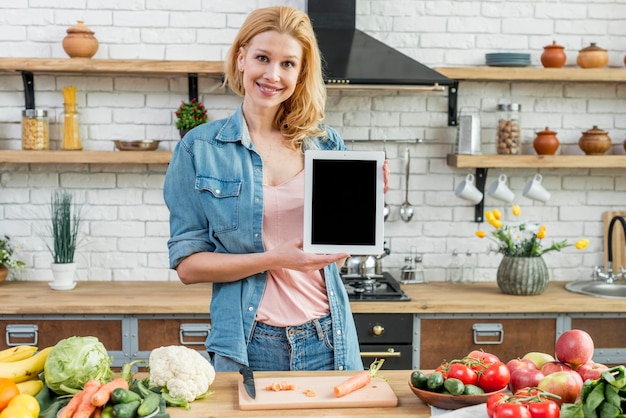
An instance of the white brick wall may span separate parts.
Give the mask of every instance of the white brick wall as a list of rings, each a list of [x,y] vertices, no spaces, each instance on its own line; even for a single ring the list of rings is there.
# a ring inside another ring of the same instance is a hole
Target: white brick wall
[[[349,146],[358,149],[386,149],[392,168],[391,190],[385,198],[393,210],[385,229],[392,253],[382,264],[396,276],[412,246],[422,253],[429,281],[444,280],[451,252],[473,250],[479,280],[493,281],[500,256],[487,252],[488,243],[473,237],[478,225],[473,222],[474,207],[454,197],[453,189],[469,170],[448,168],[444,157],[455,148],[456,129],[447,125],[447,94],[388,91],[364,92],[330,90],[326,120],[341,132]],[[0,164],[0,234],[9,234],[20,246],[20,256],[29,264],[23,280],[50,280],[50,257],[42,240],[51,190],[62,187],[75,191],[84,205],[83,239],[77,254],[79,280],[178,280],[167,267],[168,212],[161,197],[165,166]],[[622,67],[626,47],[626,1],[497,1],[357,0],[357,27],[429,66],[484,65],[484,53],[502,51],[530,52],[534,66],[539,66],[542,47],[555,40],[566,48],[568,66],[575,65],[577,51],[593,42],[609,50],[610,65]],[[61,45],[66,29],[82,19],[96,34],[101,46],[94,58],[222,60],[241,22],[253,8],[283,3],[304,9],[306,1],[154,0],[24,0],[0,3],[0,57],[66,57]],[[160,139],[162,148],[172,150],[178,139],[172,112],[187,95],[186,77],[144,77],[99,75],[35,74],[36,106],[50,111],[52,148],[58,148],[62,113],[62,86],[76,85],[84,149],[110,150],[114,139]],[[536,131],[549,127],[557,132],[565,154],[581,154],[577,144],[582,132],[596,125],[609,131],[614,143],[613,152],[622,154],[626,128],[626,85],[614,83],[542,83],[461,82],[458,107],[476,106],[482,109],[483,152],[494,153],[495,107],[502,98],[523,104],[523,136],[529,144]],[[588,276],[593,266],[603,262],[601,212],[626,208],[626,169],[541,169],[545,184],[553,196],[547,204],[535,204],[521,196],[521,190],[536,169],[504,169],[525,218],[548,224],[548,240],[590,238],[591,246],[581,254],[571,248],[545,257],[554,280],[570,280]],[[20,149],[21,109],[25,106],[21,76],[0,72],[0,149]],[[201,76],[198,89],[212,119],[224,117],[238,105],[240,99],[223,91],[219,80]],[[399,220],[398,211],[404,197],[402,152],[408,143],[412,156],[409,200],[416,206],[416,216],[408,225]],[[491,182],[501,170],[490,170],[487,182]],[[503,206],[487,198],[485,207]]]

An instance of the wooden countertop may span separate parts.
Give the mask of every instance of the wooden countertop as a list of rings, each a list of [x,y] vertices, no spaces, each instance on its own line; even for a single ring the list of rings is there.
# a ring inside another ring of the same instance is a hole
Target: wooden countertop
[[[208,314],[211,295],[211,284],[198,284],[186,286],[179,282],[79,282],[72,291],[55,291],[50,289],[47,282],[35,281],[11,281],[0,284],[0,314]],[[469,314],[474,313],[599,313],[626,312],[626,300],[599,298],[572,293],[564,289],[565,282],[552,282],[543,294],[535,296],[514,296],[502,294],[494,281],[469,284],[434,283],[402,285],[411,300],[406,302],[351,302],[353,313]]]
[[[399,400],[397,407],[383,408],[351,408],[317,409],[263,410],[239,410],[238,393],[238,382],[241,377],[238,373],[217,373],[216,378],[210,389],[216,392],[212,396],[192,402],[190,412],[180,408],[167,408],[172,418],[181,418],[236,417],[268,417],[274,415],[284,417],[299,417],[303,416],[316,417],[358,416],[427,418],[431,416],[430,407],[415,396],[408,386],[411,370],[381,370],[381,375],[388,379],[389,384]],[[255,377],[275,377],[288,381],[290,376],[315,376],[332,374],[343,374],[347,376],[354,374],[354,372],[336,372],[320,371],[318,372],[255,372]]]

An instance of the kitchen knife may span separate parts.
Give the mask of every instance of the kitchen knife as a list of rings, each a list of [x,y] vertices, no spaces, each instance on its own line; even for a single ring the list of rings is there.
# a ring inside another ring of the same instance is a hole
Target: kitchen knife
[[[243,366],[239,371],[243,378],[243,385],[248,395],[253,399],[255,399],[256,395],[255,385],[254,381],[253,370],[247,366]]]

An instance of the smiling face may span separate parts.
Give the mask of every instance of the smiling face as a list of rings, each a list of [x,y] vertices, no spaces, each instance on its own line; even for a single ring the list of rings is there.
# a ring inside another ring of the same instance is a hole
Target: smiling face
[[[289,98],[294,92],[301,70],[302,64],[303,48],[295,38],[289,35],[270,30],[254,36],[245,48],[240,48],[237,60],[238,68],[243,71],[243,85],[245,89],[244,106],[276,110],[280,104]]]

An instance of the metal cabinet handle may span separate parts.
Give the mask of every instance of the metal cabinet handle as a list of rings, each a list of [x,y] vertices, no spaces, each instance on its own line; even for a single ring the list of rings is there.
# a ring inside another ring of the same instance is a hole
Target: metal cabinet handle
[[[401,351],[396,351],[392,348],[390,348],[386,351],[378,352],[360,352],[360,356],[363,358],[400,358],[401,356]]]
[[[474,344],[502,344],[504,332],[502,324],[498,323],[477,323],[473,325],[473,338]],[[499,337],[498,340],[488,339],[482,339],[488,337]]]
[[[207,338],[211,330],[211,324],[206,324],[195,323],[191,324],[181,324],[179,331],[179,339],[181,344],[186,345],[204,345],[204,341],[186,341],[184,336],[191,337],[197,337],[195,338],[204,337],[205,340]]]
[[[5,332],[6,338],[6,342],[7,346],[30,345],[37,345],[38,341],[38,325],[34,324],[13,324],[11,325],[7,325]],[[14,342],[10,340],[14,339],[19,337],[20,341]],[[30,339],[30,341],[25,341],[25,339]]]

